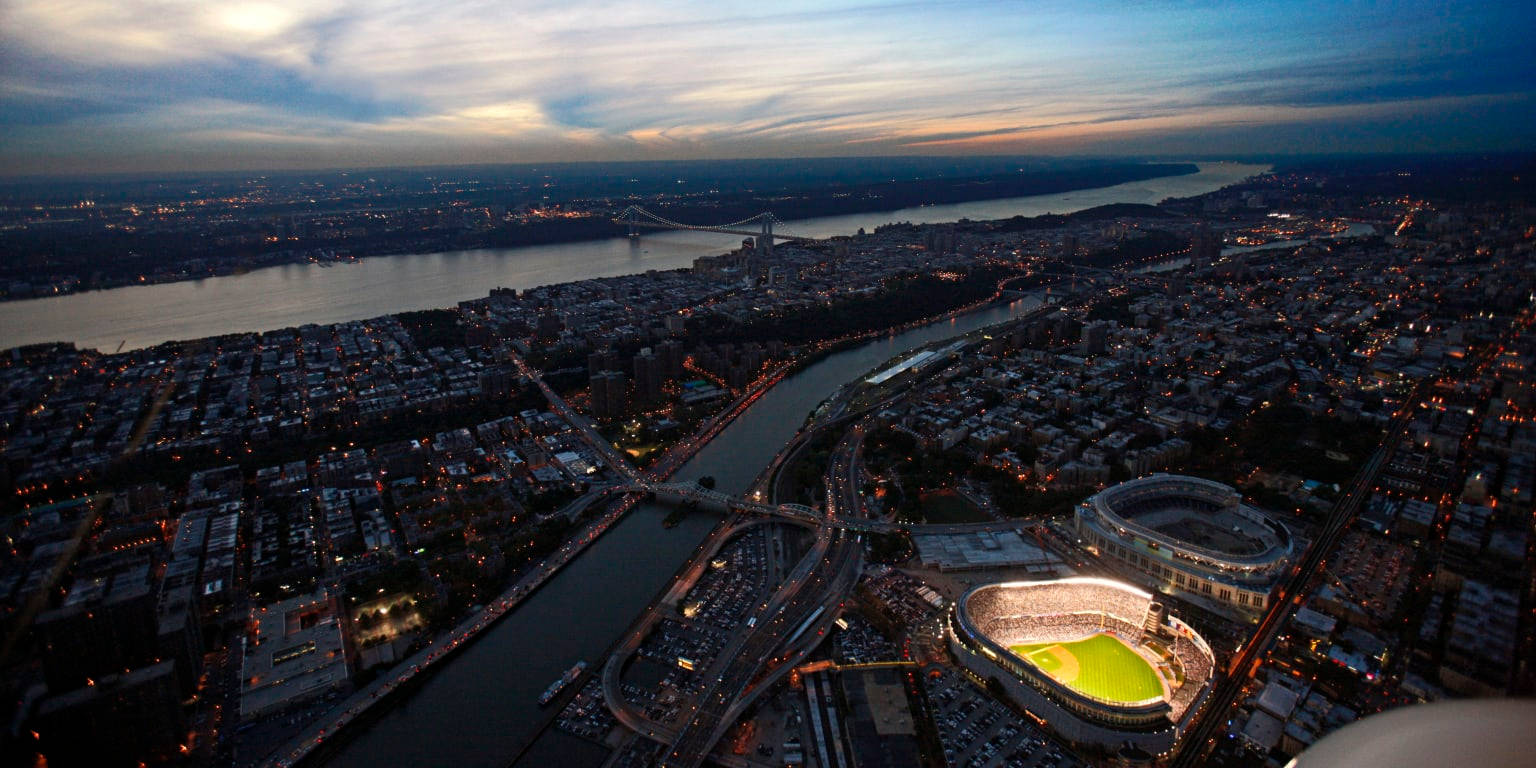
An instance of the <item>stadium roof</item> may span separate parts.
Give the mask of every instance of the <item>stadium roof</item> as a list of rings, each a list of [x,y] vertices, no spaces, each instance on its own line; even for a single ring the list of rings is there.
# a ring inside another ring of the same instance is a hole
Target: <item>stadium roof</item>
[[[926,567],[936,567],[942,571],[965,570],[989,568],[1025,567],[1043,574],[1054,573],[1056,567],[1062,563],[1060,558],[1026,541],[1015,531],[943,534],[915,534],[911,537],[918,550],[920,562]]]

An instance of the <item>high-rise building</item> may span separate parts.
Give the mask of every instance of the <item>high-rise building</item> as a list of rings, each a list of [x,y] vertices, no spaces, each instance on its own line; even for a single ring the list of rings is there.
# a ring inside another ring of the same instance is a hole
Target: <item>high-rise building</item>
[[[926,251],[939,253],[956,251],[956,238],[953,226],[930,226],[924,230],[924,247]]]
[[[628,384],[626,376],[621,371],[609,371],[605,373],[608,378],[607,391],[607,410],[616,418],[621,417],[628,409]]]
[[[681,377],[683,373],[684,355],[683,346],[680,341],[672,339],[660,342],[656,347],[656,352],[662,363],[665,377],[671,379],[676,379]]]
[[[607,412],[607,377],[601,372],[589,374],[589,390],[590,408],[593,415],[600,419],[611,418],[611,414]]]
[[[86,684],[87,680],[154,661],[158,650],[158,629],[155,609],[157,594],[151,583],[148,563],[111,575],[77,582],[62,606],[40,614],[33,630],[41,642],[44,677],[51,691],[66,691]]]
[[[663,363],[650,347],[641,349],[634,359],[635,388],[637,403],[647,406],[652,406],[660,402],[662,394],[662,384],[664,377]]]
[[[588,367],[589,377],[604,371],[617,370],[621,364],[618,354],[610,347],[605,348],[591,352],[588,356]]]
[[[494,365],[484,369],[478,374],[477,378],[482,394],[488,397],[504,397],[513,393],[517,386],[518,375],[509,365]]]
[[[96,678],[86,685],[44,700],[39,705],[34,722],[48,765],[63,768],[74,766],[132,765],[141,762],[158,762],[176,757],[187,730],[173,661],[164,661],[153,665]]]
[[[764,358],[763,346],[755,342],[749,342],[743,345],[741,352],[741,362],[749,375],[761,368]]]
[[[1075,235],[1068,234],[1063,237],[1061,248],[1061,257],[1069,261],[1075,259],[1078,249],[1078,241]]]
[[[563,323],[559,315],[553,312],[543,312],[537,318],[536,332],[540,339],[552,340],[558,338],[563,327]]]
[[[1221,240],[1211,229],[1207,222],[1201,221],[1197,227],[1193,236],[1191,244],[1191,266],[1196,269],[1210,266],[1218,260],[1221,254]]]
[[[592,411],[595,416],[602,419],[618,418],[624,414],[626,405],[626,381],[624,375],[617,371],[608,370],[599,372],[589,378]]]
[[[1111,321],[1100,320],[1085,324],[1082,329],[1080,339],[1080,353],[1089,355],[1102,353],[1106,350],[1108,333],[1114,325]]]

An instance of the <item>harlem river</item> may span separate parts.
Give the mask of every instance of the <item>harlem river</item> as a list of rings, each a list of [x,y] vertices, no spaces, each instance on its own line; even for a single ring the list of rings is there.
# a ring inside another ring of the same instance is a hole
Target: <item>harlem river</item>
[[[705,232],[649,231],[636,241],[625,238],[536,246],[373,257],[336,265],[299,264],[270,267],[243,274],[0,303],[0,350],[29,343],[63,341],[108,352],[145,347],[168,341],[282,328],[311,323],[331,323],[365,319],[395,312],[454,306],[461,301],[485,297],[493,287],[522,289],[561,282],[689,266],[695,258],[724,252],[740,245],[738,236]],[[979,220],[1069,212],[1112,203],[1148,203],[1209,192],[1267,170],[1267,166],[1224,163],[1199,163],[1199,173],[1051,194],[785,222],[783,232],[814,237],[844,235],[896,221],[943,222],[967,218]]]
[[[348,768],[375,768],[381,765],[505,766],[547,713],[536,701],[543,689],[579,659],[597,668],[602,653],[633,621],[718,521],[718,517],[699,512],[669,530],[661,525],[668,509],[643,504],[456,658],[437,669],[423,687],[339,749],[326,764]],[[906,350],[1007,320],[1040,306],[1040,298],[1027,297],[877,339],[831,355],[778,383],[678,471],[680,481],[713,475],[721,491],[737,494],[745,491],[816,406],[844,384]],[[606,750],[553,730],[538,741],[520,765],[600,765]]]
[[[332,753],[326,765],[348,768],[401,764],[506,767],[549,714],[536,703],[541,690],[579,659],[596,669],[604,652],[666,584],[718,520],[707,514],[689,515],[676,528],[663,528],[664,508],[642,505],[458,656],[436,670],[421,688]],[[714,476],[721,491],[741,494],[794,433],[812,410],[839,387],[901,352],[1015,317],[1038,307],[1039,298],[1025,298],[877,339],[831,355],[777,384],[678,471],[678,480]],[[1117,202],[1149,202],[1211,190],[1262,170],[1256,166],[1202,166],[1201,174],[1049,196],[913,209],[884,216],[845,217],[788,223],[785,230],[820,235],[850,231],[888,221],[947,221],[965,217],[980,219],[1070,211]],[[654,265],[646,255],[629,267],[600,255],[603,270],[611,265],[614,273],[677,266],[695,256],[718,251],[722,244],[691,232],[644,236],[639,248],[654,252],[669,242],[667,262]],[[519,765],[600,766],[607,750],[552,729],[536,741]],[[597,244],[601,253],[631,249],[628,240]],[[499,268],[484,256],[453,255],[486,269]],[[390,257],[380,260],[450,258],[442,254],[426,257]],[[340,273],[370,267],[367,263],[331,270]],[[563,251],[570,245],[526,250]],[[486,281],[472,295],[482,295]]]

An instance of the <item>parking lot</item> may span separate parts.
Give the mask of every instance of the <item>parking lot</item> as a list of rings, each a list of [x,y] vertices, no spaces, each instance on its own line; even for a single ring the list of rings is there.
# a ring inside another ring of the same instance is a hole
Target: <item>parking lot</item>
[[[601,741],[615,724],[615,720],[603,699],[600,679],[595,676],[588,680],[579,693],[564,708],[556,721],[557,727],[571,734],[596,741]]]
[[[933,717],[948,765],[954,768],[1075,768],[1082,765],[1071,753],[1045,735],[1041,730],[1006,706],[992,699],[954,669],[946,668],[937,678],[924,676]]]
[[[755,527],[726,543],[670,615],[658,622],[636,652],[637,657],[625,672],[622,686],[626,699],[641,706],[647,717],[661,723],[675,724],[686,705],[708,682],[702,674],[713,665],[731,632],[737,630],[747,615],[771,593],[776,581],[770,574],[779,572],[778,551],[782,549],[782,538],[776,527]]]

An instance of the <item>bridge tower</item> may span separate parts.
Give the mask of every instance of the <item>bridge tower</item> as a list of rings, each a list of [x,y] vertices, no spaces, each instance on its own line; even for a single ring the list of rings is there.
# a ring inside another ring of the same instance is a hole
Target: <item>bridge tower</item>
[[[771,256],[773,249],[773,216],[769,213],[765,213],[760,216],[761,229],[761,233],[757,240],[757,249],[762,255]]]
[[[638,225],[638,212],[634,206],[629,206],[624,213],[624,220],[627,226],[627,236],[631,239],[638,239],[640,235]]]

